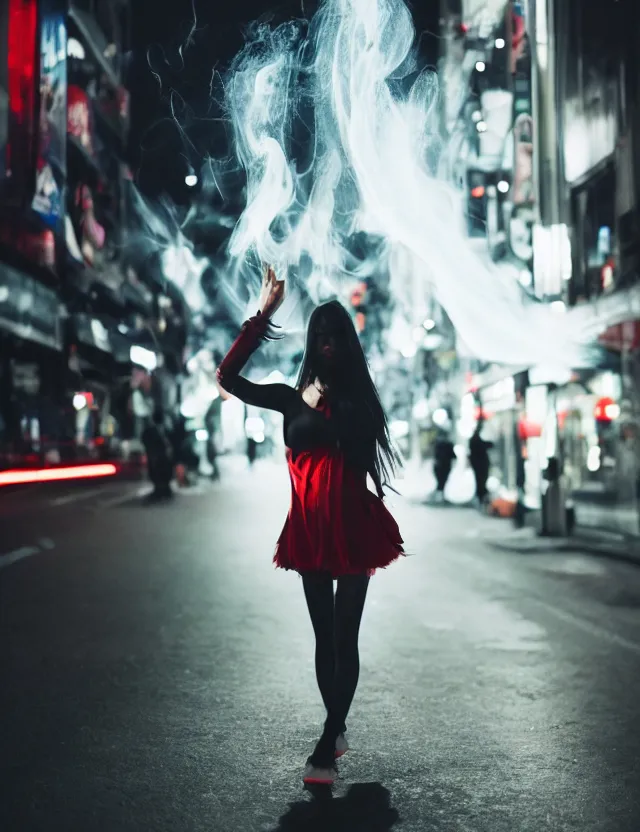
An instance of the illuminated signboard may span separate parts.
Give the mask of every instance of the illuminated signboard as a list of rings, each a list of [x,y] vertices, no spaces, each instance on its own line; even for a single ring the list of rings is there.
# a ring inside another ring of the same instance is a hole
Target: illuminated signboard
[[[66,77],[67,40],[65,18],[61,11],[54,7],[55,0],[44,4],[41,11],[40,40],[40,106],[37,142],[37,162],[35,191],[31,207],[51,226],[56,228],[63,213],[62,197],[66,171],[67,84]]]

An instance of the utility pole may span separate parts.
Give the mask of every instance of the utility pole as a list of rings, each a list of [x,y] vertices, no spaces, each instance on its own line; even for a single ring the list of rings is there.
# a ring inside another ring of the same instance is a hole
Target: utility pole
[[[561,183],[562,167],[558,137],[561,106],[557,93],[557,67],[556,63],[558,42],[556,0],[527,0],[532,63],[532,107],[534,138],[533,171],[537,218],[534,228],[533,242],[534,258],[534,289],[537,296],[544,300],[559,298],[562,293],[564,279],[563,268],[563,246],[569,243],[566,226],[562,225],[563,213]],[[557,393],[551,386],[548,391],[549,417],[544,431],[548,434],[547,446],[554,449],[547,457],[547,466],[544,473],[545,485],[543,489],[540,533],[549,536],[566,536],[567,524],[562,473],[563,466],[556,411]]]

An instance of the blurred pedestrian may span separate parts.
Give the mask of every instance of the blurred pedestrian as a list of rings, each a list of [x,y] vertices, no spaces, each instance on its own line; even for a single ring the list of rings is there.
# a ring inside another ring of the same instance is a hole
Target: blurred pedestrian
[[[204,419],[205,427],[207,432],[206,447],[206,454],[211,470],[210,476],[213,481],[220,480],[220,472],[217,460],[218,453],[215,439],[215,435],[219,419],[219,415],[221,398],[217,397],[211,404],[208,409]]]
[[[177,482],[182,487],[187,487],[193,484],[198,478],[200,462],[200,458],[194,448],[194,431],[187,429],[187,419],[180,413],[174,420],[173,427],[170,435]]]
[[[247,436],[247,456],[250,468],[254,464],[257,454],[257,442],[253,436]]]
[[[480,419],[477,424],[476,428],[469,442],[469,461],[474,474],[476,486],[476,499],[481,507],[485,504],[487,497],[487,484],[490,467],[489,449],[493,447],[493,443],[483,439],[481,435],[484,420]]]
[[[210,477],[212,481],[216,481],[220,480],[220,471],[217,459],[217,449],[214,435],[209,432],[206,442],[206,454],[211,470]]]
[[[170,498],[174,496],[171,487],[171,481],[173,477],[173,457],[171,445],[165,430],[162,411],[156,407],[152,418],[147,423],[143,431],[142,440],[147,458],[147,466],[149,477],[155,490],[148,497],[152,500]]]
[[[250,405],[278,411],[284,415],[284,435],[292,492],[289,514],[277,543],[273,560],[276,567],[298,571],[301,576],[307,605],[316,640],[315,664],[318,686],[327,711],[325,726],[305,769],[304,782],[333,784],[336,776],[335,759],[347,750],[345,722],[359,678],[358,636],[369,580],[377,568],[384,568],[404,553],[398,526],[383,502],[383,487],[398,460],[391,443],[386,419],[349,312],[337,301],[322,304],[312,312],[307,331],[305,352],[296,387],[283,384],[254,384],[238,374],[262,341],[277,339],[271,318],[284,298],[284,281],[278,281],[271,267],[265,273],[258,313],[243,324],[242,331],[216,371],[220,387]],[[375,484],[377,495],[367,489],[367,473]],[[335,598],[332,580],[337,579]]]
[[[445,430],[440,429],[435,443],[434,452],[434,472],[437,484],[436,494],[440,502],[444,502],[444,491],[449,478],[454,460],[456,460],[454,445],[450,439],[448,434]]]

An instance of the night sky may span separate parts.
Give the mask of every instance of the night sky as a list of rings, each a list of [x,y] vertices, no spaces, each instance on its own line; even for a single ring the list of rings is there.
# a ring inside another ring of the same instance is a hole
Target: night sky
[[[132,94],[132,119],[130,154],[138,186],[152,198],[166,193],[177,203],[188,203],[191,193],[183,183],[189,162],[178,130],[169,118],[168,91],[171,87],[180,93],[198,115],[215,114],[209,103],[208,89],[213,66],[222,72],[243,45],[243,27],[262,16],[270,17],[276,23],[302,16],[303,11],[310,16],[318,0],[281,0],[272,4],[250,0],[235,0],[232,4],[194,0],[198,23],[193,46],[185,52],[184,68],[180,63],[178,51],[193,25],[192,0],[165,0],[160,9],[157,0],[138,0],[132,4],[134,49],[127,82]],[[437,57],[437,37],[439,0],[423,0],[412,4],[417,31],[421,34],[421,50],[427,62],[435,64]],[[200,151],[224,152],[221,133],[206,123],[194,126],[192,135]],[[163,78],[163,96],[149,68],[148,53]],[[198,154],[192,152],[194,166],[198,168]]]

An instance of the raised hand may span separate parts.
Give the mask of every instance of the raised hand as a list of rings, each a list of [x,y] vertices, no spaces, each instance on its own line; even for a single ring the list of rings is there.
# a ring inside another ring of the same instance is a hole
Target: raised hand
[[[259,307],[262,314],[270,318],[283,302],[285,293],[285,280],[278,281],[273,267],[269,265],[265,269],[259,301]]]

